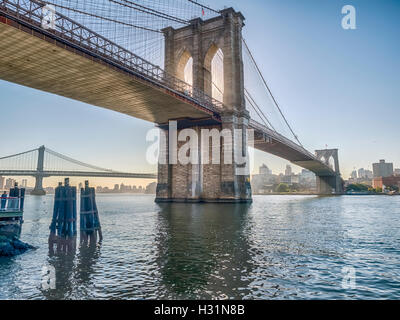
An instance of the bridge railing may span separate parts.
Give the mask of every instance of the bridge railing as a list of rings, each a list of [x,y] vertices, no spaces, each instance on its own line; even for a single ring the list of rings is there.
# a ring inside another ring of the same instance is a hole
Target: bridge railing
[[[256,129],[262,132],[267,134],[270,137],[280,142],[285,144],[302,153],[305,154],[314,160],[318,160],[315,155],[314,155],[308,151],[303,147],[295,143],[289,139],[275,131],[260,123],[252,119],[250,119],[249,124],[253,129]]]
[[[27,23],[45,34],[52,34],[80,48],[88,50],[90,54],[96,54],[142,77],[146,80],[154,82],[158,86],[171,90],[177,94],[186,98],[212,111],[220,111],[224,108],[222,103],[187,83],[172,75],[165,72],[162,68],[147,61],[101,35],[89,29],[66,16],[55,11],[54,29],[43,28],[42,24],[44,17],[43,7],[48,4],[44,1],[36,0],[0,0],[0,11],[18,20]]]

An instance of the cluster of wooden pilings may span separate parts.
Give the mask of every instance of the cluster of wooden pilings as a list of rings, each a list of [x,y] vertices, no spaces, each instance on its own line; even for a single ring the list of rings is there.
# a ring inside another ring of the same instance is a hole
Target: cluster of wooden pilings
[[[61,181],[55,191],[55,195],[53,215],[50,227],[49,246],[50,253],[54,251],[55,244],[57,252],[75,252],[77,239],[77,207],[76,203],[77,197],[77,188],[70,186],[68,177],[66,179],[63,187]],[[80,224],[80,243],[85,245],[89,243],[92,244],[102,240],[101,226],[95,199],[95,189],[89,187],[89,182],[85,180],[85,188],[81,189]]]

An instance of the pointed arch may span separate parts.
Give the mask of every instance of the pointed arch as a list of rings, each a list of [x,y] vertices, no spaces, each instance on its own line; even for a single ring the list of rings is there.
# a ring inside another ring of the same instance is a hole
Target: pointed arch
[[[192,56],[188,50],[184,49],[180,55],[178,60],[176,72],[177,77],[181,80],[191,85],[193,85],[193,60]]]
[[[225,81],[224,66],[224,55],[222,50],[213,42],[209,47],[205,56],[204,61],[204,83],[205,93],[219,101],[223,102]]]
[[[330,156],[327,160],[327,165],[333,169],[335,172],[336,170],[335,162],[333,156]]]

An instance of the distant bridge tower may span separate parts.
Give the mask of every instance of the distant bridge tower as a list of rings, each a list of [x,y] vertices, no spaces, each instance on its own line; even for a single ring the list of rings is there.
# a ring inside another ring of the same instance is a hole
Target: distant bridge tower
[[[37,196],[45,195],[46,193],[43,187],[43,178],[46,176],[43,174],[44,170],[44,162],[45,146],[41,146],[38,150],[37,171],[36,175],[34,176],[35,178],[35,186],[31,193],[31,195],[39,195]]]
[[[325,195],[334,194],[342,194],[344,190],[343,185],[343,181],[341,177],[339,166],[338,149],[327,149],[323,150],[317,150],[315,151],[317,159],[323,162],[328,166],[330,166],[330,160],[333,159],[333,169],[336,175],[317,175],[317,193],[322,195],[327,194]]]
[[[237,169],[247,165],[239,164],[226,164],[225,157],[230,157],[234,158],[233,154],[241,152],[243,157],[247,157],[247,141],[246,137],[249,120],[249,114],[245,107],[242,47],[242,29],[244,25],[244,19],[243,15],[231,8],[221,10],[220,16],[204,21],[199,18],[190,21],[190,25],[177,29],[170,27],[163,30],[165,37],[165,71],[183,80],[183,73],[189,59],[193,58],[193,87],[202,91],[212,97],[212,60],[220,49],[223,55],[223,102],[225,110],[221,112],[221,123],[191,121],[191,119],[169,119],[178,121],[178,134],[184,129],[190,127],[197,132],[200,140],[201,129],[216,129],[220,132],[225,129],[233,130],[242,128],[242,137],[233,139],[231,154],[224,154],[222,142],[220,148],[220,164],[191,164],[185,165],[179,164],[160,164],[158,172],[157,202],[173,201],[192,201],[229,202],[251,202],[251,191],[249,175],[237,175]],[[168,136],[168,126],[160,126]],[[199,140],[198,152],[202,155],[201,144]],[[179,148],[184,143],[177,143]],[[165,152],[169,154],[168,148]]]

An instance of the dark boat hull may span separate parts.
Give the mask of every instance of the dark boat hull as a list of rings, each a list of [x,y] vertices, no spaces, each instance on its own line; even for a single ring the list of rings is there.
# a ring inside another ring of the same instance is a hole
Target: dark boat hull
[[[0,235],[10,237],[15,237],[19,238],[23,221],[23,213],[18,211],[16,212],[0,212]]]

